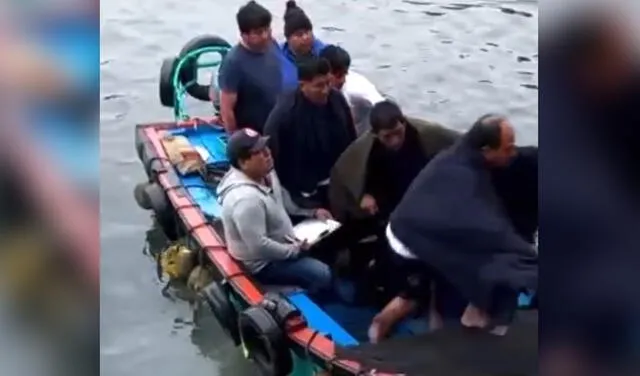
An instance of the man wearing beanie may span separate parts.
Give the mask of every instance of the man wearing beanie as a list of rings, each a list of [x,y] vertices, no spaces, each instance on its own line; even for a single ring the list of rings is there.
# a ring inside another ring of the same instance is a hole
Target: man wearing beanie
[[[318,56],[320,52],[324,47],[324,43],[314,37],[312,22],[302,9],[298,6],[294,0],[289,0],[286,4],[286,8],[284,16],[284,33],[286,40],[280,47],[283,57],[283,64],[282,69],[284,90],[289,90],[297,88],[298,82],[297,68],[296,63],[301,59],[312,56]]]

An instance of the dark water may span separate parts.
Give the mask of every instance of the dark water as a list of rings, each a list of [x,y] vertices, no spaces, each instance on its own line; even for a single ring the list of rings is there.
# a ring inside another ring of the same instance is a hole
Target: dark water
[[[189,305],[182,302],[173,302],[162,297],[153,264],[141,251],[150,221],[148,213],[137,208],[132,195],[134,185],[145,178],[134,151],[133,136],[135,124],[172,119],[172,112],[159,104],[157,82],[161,60],[177,54],[184,43],[197,34],[216,33],[232,42],[236,40],[235,12],[244,1],[194,0],[187,2],[171,0],[110,0],[102,3],[102,52],[101,167],[102,271],[101,307],[102,376],[142,375],[171,376],[181,374],[209,376],[217,374],[247,375],[249,369],[239,354],[212,324],[194,335]],[[423,116],[455,128],[464,129],[485,112],[500,112],[511,116],[522,142],[537,143],[537,1],[508,1],[464,2],[400,0],[346,0],[304,1],[300,3],[313,20],[317,36],[326,41],[339,43],[352,54],[354,69],[366,75],[383,91],[397,99],[408,113]],[[261,2],[274,12],[274,33],[281,35],[284,0]],[[199,113],[204,115],[209,106],[199,105]]]

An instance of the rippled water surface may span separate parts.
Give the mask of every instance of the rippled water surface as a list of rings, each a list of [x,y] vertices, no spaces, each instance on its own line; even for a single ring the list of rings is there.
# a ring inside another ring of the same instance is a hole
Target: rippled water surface
[[[138,209],[133,199],[132,188],[145,177],[133,149],[134,124],[172,119],[172,111],[159,105],[157,82],[161,60],[177,54],[184,43],[198,34],[216,33],[232,42],[237,40],[235,14],[242,0],[135,0],[102,1],[101,112],[102,287],[101,296],[102,376],[146,375],[171,376],[182,374],[197,376],[249,374],[249,368],[213,324],[194,334],[189,306],[162,298],[154,266],[141,252],[146,231],[150,224],[148,213]],[[344,0],[304,1],[300,3],[313,21],[316,34],[325,41],[339,43],[351,53],[354,69],[366,75],[383,91],[397,99],[408,113],[435,120],[453,128],[464,129],[485,112],[501,112],[511,116],[522,143],[537,143],[537,1],[482,1],[465,2],[398,0]],[[281,36],[284,0],[261,2],[274,12],[274,31]],[[206,113],[208,106],[199,104],[200,113]]]

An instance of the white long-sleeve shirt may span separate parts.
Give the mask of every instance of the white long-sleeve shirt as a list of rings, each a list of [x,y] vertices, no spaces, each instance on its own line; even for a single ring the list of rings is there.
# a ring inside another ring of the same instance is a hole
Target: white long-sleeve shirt
[[[349,71],[346,77],[345,83],[342,89],[342,91],[351,106],[351,98],[359,98],[367,100],[372,105],[382,101],[385,99],[377,89],[374,84],[369,81],[366,77],[354,71]]]
[[[370,128],[369,123],[369,114],[373,105],[384,100],[383,96],[377,89],[374,84],[369,81],[365,76],[353,71],[348,72],[342,91],[354,115],[354,120],[358,136]]]

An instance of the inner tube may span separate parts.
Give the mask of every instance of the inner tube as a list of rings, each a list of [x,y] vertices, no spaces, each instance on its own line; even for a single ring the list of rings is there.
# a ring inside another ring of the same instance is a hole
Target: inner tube
[[[149,194],[147,190],[150,184],[147,182],[143,183],[139,183],[135,186],[134,191],[134,197],[139,207],[145,210],[151,210],[152,208],[150,200]]]
[[[200,295],[200,299],[211,311],[227,336],[231,339],[236,346],[240,345],[241,341],[238,323],[238,318],[237,313],[229,299],[226,291],[221,283],[214,281],[201,290]]]
[[[181,83],[185,86],[188,94],[192,97],[201,101],[210,102],[210,92],[211,86],[210,84],[204,85],[198,84],[196,81],[198,75],[197,56],[197,57],[186,60],[181,67],[180,78]],[[187,43],[182,49],[179,54],[179,58],[183,58],[189,53],[198,49],[206,47],[220,47],[231,48],[231,45],[224,39],[215,35],[203,35],[194,38]],[[222,53],[222,59],[226,55],[226,51]],[[195,82],[194,84],[188,86],[186,85],[191,82]]]
[[[134,196],[138,204],[142,209],[149,210],[153,210],[156,214],[165,212],[170,210],[169,204],[165,193],[162,187],[157,182],[149,182],[147,183],[139,183],[134,189]]]
[[[173,85],[173,76],[178,63],[178,59],[174,57],[164,59],[161,67],[159,81],[159,94],[160,102],[162,106],[169,107],[173,108],[175,104],[175,89]]]
[[[256,365],[261,375],[268,376],[285,376],[290,375],[293,369],[293,363],[290,351],[283,332],[274,317],[263,307],[259,306],[255,306],[247,309],[240,314],[239,319],[239,327],[240,337],[248,358]]]
[[[134,189],[134,197],[139,206],[143,209],[153,211],[157,223],[161,230],[164,232],[168,239],[174,241],[178,239],[178,235],[176,227],[176,217],[173,210],[163,189],[157,182],[150,183],[139,183]]]

